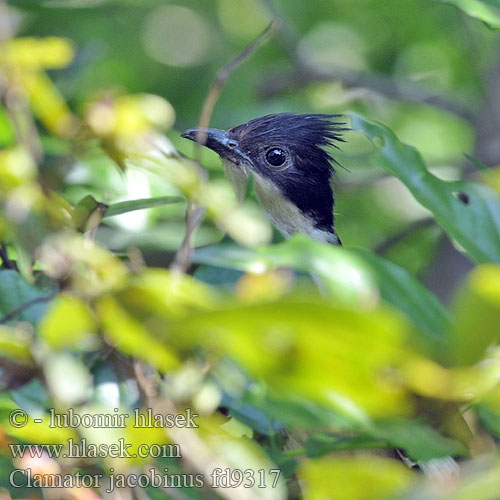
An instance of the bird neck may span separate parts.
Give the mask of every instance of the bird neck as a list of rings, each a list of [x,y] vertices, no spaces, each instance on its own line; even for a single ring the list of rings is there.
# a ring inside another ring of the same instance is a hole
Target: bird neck
[[[333,223],[330,229],[326,229],[318,228],[314,218],[303,211],[283,193],[280,187],[279,187],[268,178],[254,172],[255,189],[260,202],[273,225],[287,238],[293,234],[298,232],[307,234],[314,239],[322,242],[334,244],[339,244],[339,240],[333,228]]]

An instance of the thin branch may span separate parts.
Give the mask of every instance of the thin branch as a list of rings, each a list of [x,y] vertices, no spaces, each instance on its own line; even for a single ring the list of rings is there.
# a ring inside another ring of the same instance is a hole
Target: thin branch
[[[198,155],[201,150],[201,145],[203,145],[206,139],[206,134],[202,131],[208,127],[215,105],[225,84],[233,72],[256,51],[269,40],[278,28],[279,24],[278,20],[273,20],[263,32],[249,45],[226,65],[217,71],[215,80],[205,100],[200,117],[198,126],[201,130],[197,137],[197,147]]]
[[[453,98],[443,92],[423,86],[407,80],[392,78],[384,75],[357,71],[346,68],[338,67],[326,70],[312,66],[309,61],[299,57],[297,49],[300,39],[298,34],[288,22],[282,22],[277,39],[290,60],[294,69],[290,72],[277,73],[273,76],[267,77],[258,90],[263,98],[269,98],[299,89],[312,83],[321,82],[340,81],[346,88],[366,88],[391,99],[401,99],[412,102],[423,103],[442,109],[473,123],[477,115],[475,109],[457,98]],[[282,18],[282,14],[273,0],[261,0],[265,7],[275,16]]]
[[[179,445],[182,451],[182,460],[188,469],[197,471],[205,477],[210,478],[216,469],[226,470],[231,466],[223,457],[209,447],[194,428],[188,427],[174,427],[165,430],[171,441]],[[160,394],[159,388],[153,378],[146,373],[144,365],[136,361],[134,362],[135,377],[141,392],[145,397],[144,407],[151,409],[153,414],[174,415],[180,413],[173,402],[166,394]],[[226,500],[256,500],[260,499],[254,488],[248,488],[241,485],[231,488],[213,487],[213,491]]]
[[[11,261],[8,255],[8,252],[7,247],[5,244],[1,244],[0,247],[0,257],[2,260],[3,266],[7,269],[18,271],[18,269],[15,263],[16,262]]]
[[[10,21],[9,17],[8,6],[4,0],[0,0],[0,41],[6,40],[12,38],[14,34]]]
[[[201,156],[201,147],[204,143],[206,139],[206,133],[202,130],[208,128],[213,111],[219,97],[224,86],[234,71],[257,50],[270,39],[276,30],[279,23],[277,20],[273,20],[265,30],[249,45],[227,64],[218,70],[216,77],[204,101],[197,128],[200,130],[196,138],[196,157],[199,174],[203,181],[206,181],[208,176],[206,171],[202,166],[200,162]],[[195,202],[190,200],[187,208],[186,215],[186,233],[183,241],[175,256],[174,261],[171,267],[174,271],[186,272],[190,265],[193,251],[192,246],[192,238],[194,233],[201,223],[204,216],[204,209]]]
[[[40,138],[33,118],[30,112],[28,104],[21,91],[8,83],[3,89],[0,85],[0,94],[7,114],[13,126],[14,132],[16,137],[16,141],[26,149],[31,155],[36,164],[40,164],[43,158],[43,151]]]
[[[36,164],[40,164],[43,158],[43,150],[38,132],[25,95],[9,78],[9,75],[4,75],[0,73],[0,98],[4,105],[7,114],[13,127],[17,142],[25,148],[31,155]],[[9,15],[8,7],[5,1],[0,0],[0,41],[8,40],[14,36],[14,30],[11,25]]]
[[[379,245],[375,248],[375,253],[379,255],[383,255],[389,251],[392,248],[412,234],[417,231],[431,226],[436,223],[432,217],[428,217],[415,221],[407,226],[399,232],[391,236],[384,241]]]
[[[0,324],[4,324],[10,321],[18,316],[27,309],[33,305],[49,301],[57,294],[53,293],[49,295],[44,297],[39,297],[29,301],[23,304],[0,319]]]
[[[89,216],[85,226],[84,236],[92,240],[94,240],[97,231],[107,209],[108,205],[98,202],[96,207]]]
[[[317,82],[339,81],[347,88],[366,88],[391,99],[402,99],[407,101],[427,104],[439,108],[456,115],[470,122],[474,122],[475,118],[474,109],[457,99],[450,98],[447,94],[404,80],[390,78],[379,74],[360,72],[338,67],[328,71],[324,71],[309,67],[300,67],[289,73],[278,74],[265,80],[258,91],[263,98],[270,98],[305,86]]]

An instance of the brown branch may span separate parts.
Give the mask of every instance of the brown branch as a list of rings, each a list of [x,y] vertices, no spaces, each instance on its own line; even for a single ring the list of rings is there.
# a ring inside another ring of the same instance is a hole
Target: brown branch
[[[29,301],[23,304],[6,315],[0,319],[0,324],[4,324],[10,321],[15,318],[27,309],[33,305],[44,302],[50,301],[57,293],[53,293],[43,297],[39,297]]]
[[[198,128],[202,129],[197,138],[197,147],[198,155],[201,150],[201,145],[203,145],[206,139],[206,134],[202,131],[208,127],[213,110],[223,88],[232,73],[247,59],[264,44],[270,39],[275,31],[278,27],[279,21],[272,21],[264,31],[249,45],[227,64],[217,71],[215,80],[205,100],[200,117]]]
[[[278,74],[265,81],[260,87],[259,92],[263,98],[269,98],[298,89],[315,82],[322,82],[339,81],[347,88],[366,88],[391,99],[401,99],[412,102],[423,103],[439,108],[456,115],[470,122],[475,122],[475,112],[471,107],[457,99],[452,99],[447,95],[435,90],[407,81],[391,78],[378,74],[361,72],[338,67],[328,71],[323,71],[304,65],[295,68],[295,70],[289,73]]]
[[[194,428],[174,426],[166,430],[169,438],[182,449],[182,460],[188,468],[197,471],[207,478],[211,477],[215,469],[229,470],[232,466],[220,455],[209,447]],[[173,401],[166,394],[161,394],[158,386],[151,376],[144,372],[147,367],[135,360],[134,367],[135,377],[141,392],[145,396],[144,407],[151,409],[153,414],[176,415],[179,411]],[[248,488],[241,485],[232,488],[214,487],[212,491],[217,493],[221,498],[228,500],[258,500],[257,493],[254,488]]]
[[[21,91],[8,83],[6,87],[0,87],[0,94],[7,114],[12,124],[17,141],[32,157],[35,163],[39,165],[43,158],[43,151],[40,138],[33,118],[29,109],[29,106]]]
[[[257,50],[270,39],[276,30],[279,23],[277,20],[273,20],[263,32],[249,45],[228,63],[217,71],[215,79],[204,101],[197,128],[200,130],[196,138],[196,157],[199,173],[202,180],[206,182],[208,176],[206,171],[200,163],[201,153],[201,148],[206,139],[206,133],[202,130],[208,128],[213,111],[219,97],[224,86],[234,71]],[[194,201],[190,201],[187,208],[186,215],[186,233],[183,241],[175,256],[171,269],[180,272],[186,272],[190,265],[193,251],[192,246],[192,238],[194,233],[201,223],[204,216],[204,209]]]
[[[296,90],[315,82],[341,82],[346,88],[366,88],[391,99],[401,99],[412,102],[425,103],[452,113],[470,122],[474,122],[477,111],[457,98],[453,98],[443,92],[423,86],[407,80],[395,79],[384,75],[357,71],[339,67],[327,70],[315,67],[298,55],[297,48],[300,41],[300,36],[288,22],[282,22],[276,37],[283,50],[287,55],[292,65],[292,71],[288,72],[278,73],[266,79],[260,86],[259,93],[264,98],[270,98],[278,95]],[[273,15],[282,19],[283,17],[276,3],[272,0],[261,0],[266,9]]]
[[[90,213],[87,221],[86,222],[84,236],[92,240],[94,240],[97,231],[107,209],[109,206],[103,203],[97,202],[97,207]]]
[[[11,261],[8,255],[8,252],[7,247],[5,244],[1,244],[0,247],[0,257],[2,260],[3,266],[7,269],[18,271],[18,269],[15,263],[16,262]]]
[[[36,126],[28,104],[27,99],[23,92],[13,84],[8,75],[2,75],[0,72],[0,98],[4,104],[5,110],[13,127],[16,141],[30,153],[35,163],[40,164],[43,158],[43,150]],[[14,31],[10,23],[8,7],[4,1],[0,0],[0,41],[8,40],[14,36]]]
[[[12,38],[14,34],[10,21],[9,17],[8,6],[4,0],[0,0],[0,41],[6,40]]]

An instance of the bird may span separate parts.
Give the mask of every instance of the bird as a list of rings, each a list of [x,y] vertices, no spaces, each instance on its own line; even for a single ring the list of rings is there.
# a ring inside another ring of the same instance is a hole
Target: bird
[[[296,233],[305,233],[314,239],[326,243],[341,245],[334,223],[334,210],[335,202],[332,181],[336,166],[340,166],[339,162],[324,148],[331,147],[339,149],[339,144],[345,142],[342,132],[349,131],[339,114],[312,114],[278,113],[264,116],[227,130],[195,128],[184,131],[181,136],[204,145],[219,154],[224,169],[239,199],[243,198],[248,178],[253,175],[256,192],[260,202],[275,227],[287,238]],[[441,478],[457,474],[458,466],[452,457],[415,463],[405,456],[402,449],[371,450],[370,454],[398,458],[411,468],[418,465],[428,477]],[[291,450],[302,447],[310,431],[294,429],[290,434],[285,432],[286,442],[285,449]],[[366,450],[350,451],[346,454],[366,454]],[[311,275],[321,289],[321,280]]]
[[[273,225],[287,238],[296,233],[304,233],[316,240],[329,244],[342,245],[335,229],[334,220],[335,200],[332,181],[335,170],[334,165],[340,165],[325,148],[330,147],[339,149],[339,144],[345,141],[342,134],[347,129],[344,122],[339,122],[343,115],[335,114],[315,114],[277,113],[256,118],[227,130],[196,128],[185,130],[180,136],[209,147],[221,157],[222,165],[238,199],[243,199],[250,175],[254,180],[255,190],[260,203]]]

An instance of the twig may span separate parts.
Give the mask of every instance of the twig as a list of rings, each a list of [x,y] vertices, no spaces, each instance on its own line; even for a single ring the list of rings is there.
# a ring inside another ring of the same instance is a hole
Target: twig
[[[201,178],[206,181],[207,177],[207,173],[200,163],[201,155],[201,147],[204,143],[206,139],[206,132],[203,130],[208,127],[214,108],[224,86],[231,75],[240,65],[265,43],[269,40],[276,30],[279,23],[277,20],[273,20],[263,32],[249,45],[227,64],[218,70],[216,77],[204,101],[198,124],[199,131],[196,138],[196,157],[199,173]],[[175,256],[171,269],[180,272],[186,272],[190,265],[192,254],[192,246],[191,242],[193,234],[202,222],[205,210],[194,201],[190,201],[187,208],[186,215],[186,233],[183,241]]]
[[[216,469],[228,470],[232,466],[221,456],[210,448],[195,429],[188,427],[174,427],[168,428],[168,435],[172,442],[178,444],[182,451],[182,460],[188,467],[202,474],[204,478],[210,478]],[[145,396],[145,407],[151,410],[153,414],[174,415],[179,413],[174,403],[164,394],[159,395],[160,391],[154,380],[144,372],[144,366],[135,360],[134,367],[136,380],[141,391]],[[248,488],[240,485],[232,488],[213,487],[215,492],[222,498],[229,500],[259,500],[254,488]]]
[[[97,231],[105,213],[108,207],[106,204],[98,202],[96,207],[89,216],[85,226],[84,236],[89,239],[94,240]]]
[[[57,293],[53,293],[49,295],[44,297],[39,297],[31,300],[23,304],[6,315],[0,319],[0,324],[4,324],[10,321],[19,315],[34,304],[50,301]]]
[[[375,253],[379,255],[383,255],[400,242],[409,236],[413,233],[417,231],[431,226],[435,224],[435,220],[430,217],[417,220],[407,226],[399,232],[391,236],[385,240],[379,245],[375,248]]]
[[[40,164],[43,158],[43,150],[36,126],[26,101],[19,91],[13,86],[8,83],[3,89],[0,85],[0,92],[6,112],[13,126],[14,132],[16,137],[16,141],[26,149],[31,155],[36,164]]]
[[[200,117],[198,128],[201,129],[197,137],[197,153],[200,154],[201,150],[201,145],[203,145],[206,139],[206,134],[203,129],[208,127],[212,113],[223,87],[233,72],[247,59],[257,50],[270,39],[273,34],[278,27],[279,23],[277,20],[273,20],[263,32],[249,45],[227,64],[217,71],[215,80],[205,100]]]
[[[2,75],[0,72],[0,97],[3,102],[6,112],[12,124],[16,137],[16,141],[26,149],[31,155],[36,164],[40,164],[43,158],[43,150],[34,120],[29,110],[29,106],[23,93],[18,90],[9,78],[9,75]],[[0,0],[0,41],[8,40],[14,36],[14,30],[10,23],[8,7],[5,1]]]
[[[300,40],[299,36],[288,22],[282,22],[277,38],[292,64],[293,70],[288,73],[280,73],[266,79],[260,87],[259,92],[263,98],[268,98],[301,88],[311,83],[318,82],[340,81],[346,88],[353,88],[364,87],[392,99],[401,99],[413,102],[425,103],[452,113],[470,122],[474,122],[477,111],[460,100],[452,98],[447,94],[401,79],[395,80],[380,74],[367,73],[339,67],[327,70],[323,70],[313,66],[306,60],[300,58],[297,49]],[[274,16],[282,18],[279,8],[273,0],[260,0],[264,5]]]
[[[16,264],[12,261],[10,259],[8,256],[8,252],[7,248],[5,244],[1,244],[0,247],[0,257],[5,268],[13,270],[18,271]]]
[[[12,27],[9,18],[9,14],[7,5],[4,0],[0,0],[0,41],[6,40],[10,38],[14,35]]]
[[[475,113],[473,109],[457,99],[453,99],[448,96],[437,91],[408,81],[396,80],[377,74],[360,72],[338,67],[328,71],[323,71],[307,66],[297,67],[292,73],[277,75],[266,80],[261,86],[259,92],[266,99],[302,87],[311,83],[318,82],[340,81],[346,88],[355,88],[364,87],[391,99],[402,99],[408,101],[428,104],[454,114],[470,122],[475,122]]]

